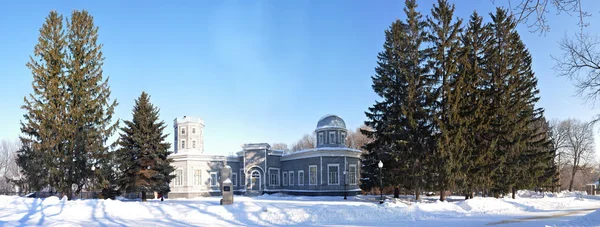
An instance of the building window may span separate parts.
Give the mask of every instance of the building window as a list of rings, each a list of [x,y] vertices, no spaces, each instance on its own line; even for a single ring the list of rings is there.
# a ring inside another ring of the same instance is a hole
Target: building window
[[[289,171],[289,186],[293,186],[294,184],[294,171]]]
[[[336,133],[332,131],[330,132],[329,133],[329,144],[332,144],[336,143]]]
[[[181,129],[181,134],[184,135],[185,135],[185,129],[183,126]]]
[[[323,132],[319,132],[321,133],[318,133],[318,145],[320,145],[324,143],[324,137]]]
[[[303,170],[299,170],[298,173],[298,184],[299,186],[303,186],[304,184],[304,172]]]
[[[284,172],[283,175],[283,186],[287,186],[287,180],[288,182],[287,176],[288,178],[287,172]]]
[[[238,182],[237,175],[236,173],[232,173],[232,179],[231,179],[233,183],[233,186],[237,186],[237,180]]]
[[[350,164],[349,167],[348,174],[349,180],[349,184],[352,185],[356,185],[357,183],[357,165],[355,164]]]
[[[339,164],[329,164],[327,165],[328,169],[328,185],[339,185]]]
[[[341,144],[345,144],[346,140],[346,134],[345,132],[341,132],[340,135],[340,140]]]
[[[196,134],[196,128],[192,128],[192,134]]]
[[[192,148],[196,148],[196,142],[194,139],[192,142]]]
[[[199,169],[195,169],[194,172],[194,185],[201,185],[201,170]]]
[[[310,165],[309,168],[309,185],[317,185],[317,166],[315,165]]]
[[[211,172],[210,175],[210,186],[217,186],[217,173],[215,172]]]
[[[183,185],[183,171],[181,170],[176,170],[175,186],[176,185]]]
[[[271,186],[279,186],[279,173],[280,173],[279,169],[271,169],[270,176],[270,180],[269,182]]]
[[[181,143],[181,149],[185,149],[185,140],[182,140]]]

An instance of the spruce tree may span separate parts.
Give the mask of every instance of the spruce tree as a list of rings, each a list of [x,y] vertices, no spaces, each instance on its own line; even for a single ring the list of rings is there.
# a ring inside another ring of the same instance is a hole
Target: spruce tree
[[[440,200],[445,201],[445,192],[451,184],[459,178],[461,163],[460,158],[462,158],[461,153],[464,149],[464,134],[459,122],[461,117],[459,111],[458,104],[464,97],[463,90],[456,88],[458,77],[458,57],[460,49],[459,35],[463,31],[460,27],[462,23],[461,19],[453,20],[454,5],[450,5],[446,0],[438,0],[438,3],[432,8],[431,13],[432,17],[427,19],[429,30],[429,40],[432,46],[428,50],[432,73],[431,78],[436,81],[435,86],[431,92],[435,98],[434,111],[434,122],[437,133],[436,140],[435,154],[429,157],[432,165],[435,169],[437,181],[437,187],[440,192]]]
[[[426,24],[416,10],[417,6],[415,0],[407,0],[404,11],[407,16],[406,22],[396,20],[385,33],[384,50],[378,54],[378,65],[375,70],[377,74],[372,77],[374,90],[383,100],[375,103],[366,113],[368,120],[364,123],[375,131],[363,131],[373,142],[366,145],[369,156],[375,156],[384,162],[384,172],[397,178],[386,179],[386,184],[401,185],[414,190],[418,200],[427,168],[422,164],[426,163],[426,158],[432,147],[431,132],[431,115],[427,109],[430,101],[426,87],[431,86],[425,75],[427,68],[425,64],[426,56],[422,46],[426,39],[425,28]],[[370,161],[369,165],[376,165],[376,161]],[[368,166],[369,169],[374,170],[374,166]]]
[[[147,93],[143,92],[135,102],[133,110],[133,120],[124,122],[126,126],[121,128],[122,132],[120,136],[119,144],[120,148],[116,152],[117,160],[119,160],[119,168],[122,175],[119,180],[120,189],[126,192],[142,192],[142,201],[146,201],[146,193],[155,191],[163,194],[170,192],[169,185],[170,181],[175,177],[173,174],[174,168],[169,164],[173,161],[167,156],[172,153],[168,150],[171,144],[165,141],[167,135],[162,132],[167,127],[164,121],[159,121],[159,109],[150,103],[149,96]]]
[[[464,178],[461,186],[470,199],[476,187],[482,189],[489,184],[489,172],[488,172],[490,160],[494,158],[489,147],[485,142],[488,118],[489,114],[486,110],[486,101],[485,96],[486,82],[489,81],[486,73],[484,73],[486,62],[484,55],[489,37],[489,27],[483,24],[481,15],[480,17],[475,11],[471,16],[465,31],[461,36],[461,48],[459,56],[459,76],[455,90],[464,97],[456,103],[460,113],[459,124],[462,130],[459,132],[464,135],[464,148],[462,155],[461,171]]]
[[[34,76],[34,92],[29,99],[25,99],[26,121],[22,126],[24,148],[21,153],[21,167],[31,175],[38,174],[38,180],[71,199],[74,193],[80,192],[86,184],[95,179],[94,168],[106,155],[109,148],[105,143],[117,127],[117,123],[111,123],[116,101],[110,102],[110,92],[107,80],[103,80],[101,45],[97,44],[97,28],[93,23],[93,18],[85,11],[74,11],[64,30],[62,17],[53,11],[40,31],[40,38],[35,50],[36,59],[32,57],[28,65]],[[26,169],[35,167],[33,171],[41,171],[36,173]]]
[[[62,160],[57,155],[62,153],[66,148],[64,134],[66,99],[64,87],[65,83],[65,37],[63,29],[63,18],[56,11],[51,11],[41,29],[39,38],[34,50],[34,55],[27,64],[33,75],[33,93],[24,99],[25,104],[21,107],[26,111],[24,115],[25,120],[21,122],[21,134],[20,138],[22,147],[18,152],[17,162],[31,190],[40,190],[48,186],[55,187],[57,182],[65,181],[59,164]]]

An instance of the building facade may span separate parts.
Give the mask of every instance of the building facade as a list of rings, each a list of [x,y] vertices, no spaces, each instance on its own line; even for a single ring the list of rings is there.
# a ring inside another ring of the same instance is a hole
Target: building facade
[[[255,195],[278,192],[297,195],[342,195],[346,192],[349,196],[359,194],[360,190],[358,185],[360,177],[360,151],[345,147],[347,130],[343,119],[335,115],[326,115],[318,121],[315,131],[316,137],[316,148],[286,154],[282,151],[272,149],[268,143],[258,143],[244,144],[242,150],[231,156],[207,155],[203,153],[203,143],[202,134],[204,123],[199,117],[185,117],[174,119],[175,141],[174,145],[175,149],[172,155],[176,178],[171,183],[170,198],[192,198],[200,196],[220,195],[220,171],[227,165],[231,167],[234,193],[238,194]]]

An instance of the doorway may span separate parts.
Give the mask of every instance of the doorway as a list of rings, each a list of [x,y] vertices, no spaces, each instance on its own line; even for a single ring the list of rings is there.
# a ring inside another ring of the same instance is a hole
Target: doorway
[[[261,176],[259,171],[255,170],[251,172],[251,185],[250,189],[254,191],[260,191],[261,189]]]

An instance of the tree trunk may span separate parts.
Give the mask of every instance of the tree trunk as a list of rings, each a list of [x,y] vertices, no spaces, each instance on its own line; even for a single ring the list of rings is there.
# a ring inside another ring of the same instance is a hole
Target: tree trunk
[[[470,199],[473,199],[475,192],[473,191],[471,191],[469,195]]]
[[[415,198],[418,202],[420,199],[420,192],[419,188],[416,188],[415,191]]]
[[[146,193],[144,190],[142,193],[142,202],[146,202]]]
[[[399,189],[399,188],[397,185],[394,189],[394,198],[399,198],[399,192],[400,194]]]
[[[440,191],[440,201],[445,201],[446,197],[444,188],[443,190],[442,188]]]
[[[512,199],[516,199],[516,189],[513,185],[512,190]]]
[[[572,171],[572,176],[570,180],[569,187],[568,191],[569,189],[570,193],[572,191],[573,181],[574,183],[574,178],[576,173],[577,167],[578,166],[574,165]]]

